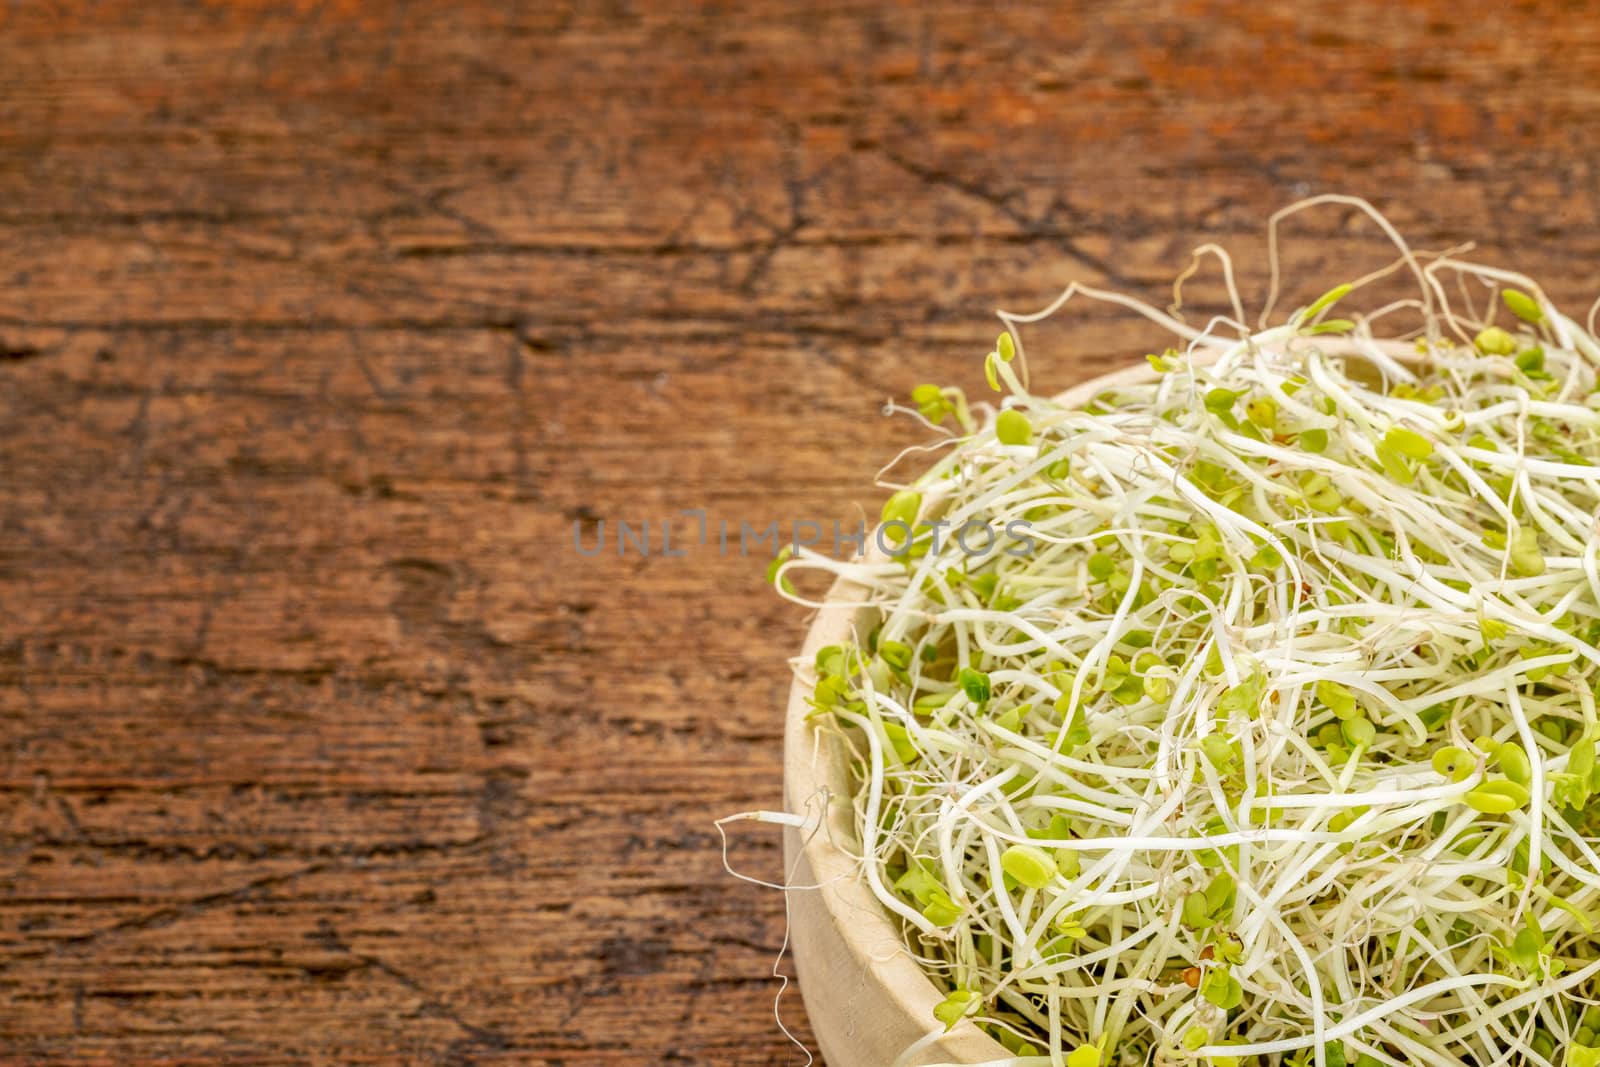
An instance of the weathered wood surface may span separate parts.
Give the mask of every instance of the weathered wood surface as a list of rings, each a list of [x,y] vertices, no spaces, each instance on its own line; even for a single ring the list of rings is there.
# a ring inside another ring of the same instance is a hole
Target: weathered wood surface
[[[878,502],[873,473],[916,433],[877,417],[883,399],[927,378],[976,386],[996,306],[1032,308],[1073,277],[1114,281],[1157,299],[1194,242],[1217,236],[1251,259],[1241,276],[1259,288],[1262,219],[1301,193],[1340,190],[1376,197],[1423,246],[1476,238],[1489,258],[1526,265],[1580,307],[1600,288],[1600,22],[1579,3],[1133,3],[995,12],[986,4],[532,5],[518,14],[491,3],[43,3],[0,7],[0,1061],[15,1063],[798,1064],[771,1016],[782,901],[722,874],[713,817],[779,801],[780,708],[804,618],[766,592],[759,563],[695,545],[684,558],[579,557],[571,524],[664,519],[690,507],[730,521],[852,520]],[[1133,323],[1095,313],[1035,350],[1034,375],[1065,385],[1161,342]],[[1383,257],[1374,230],[1327,211],[1296,225],[1299,274],[1313,289]],[[736,860],[753,874],[778,875],[777,834],[740,833]],[[792,993],[783,1015],[807,1033]]]

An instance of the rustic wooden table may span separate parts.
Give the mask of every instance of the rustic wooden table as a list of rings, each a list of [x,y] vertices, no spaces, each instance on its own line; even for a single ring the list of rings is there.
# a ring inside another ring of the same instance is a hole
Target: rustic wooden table
[[[1299,195],[1336,189],[1374,197],[1423,246],[1477,237],[1487,258],[1527,265],[1578,306],[1600,290],[1600,22],[1574,3],[1118,3],[1050,12],[976,4],[533,5],[521,15],[481,2],[45,3],[0,7],[0,1061],[8,1063],[263,1063],[800,1064],[772,1018],[782,899],[723,874],[714,817],[779,801],[780,708],[804,618],[764,588],[761,561],[719,551],[715,523],[853,522],[881,499],[873,474],[917,433],[878,416],[883,400],[927,378],[979,389],[996,306],[1031,308],[1076,276],[1159,297],[1195,242],[1216,236],[1248,259],[1242,280],[1259,293],[1264,216]],[[1095,313],[1035,352],[1034,375],[1063,386],[1162,343],[1134,323]],[[1338,210],[1297,224],[1297,268],[1313,289],[1384,257],[1376,231]],[[733,855],[743,870],[778,875],[777,835],[741,831]],[[617,521],[652,523],[652,554],[615,554]],[[707,513],[712,541],[690,545],[688,508]],[[802,1041],[808,1031],[792,991],[780,1010]],[[659,523],[676,517],[674,552],[660,553]]]

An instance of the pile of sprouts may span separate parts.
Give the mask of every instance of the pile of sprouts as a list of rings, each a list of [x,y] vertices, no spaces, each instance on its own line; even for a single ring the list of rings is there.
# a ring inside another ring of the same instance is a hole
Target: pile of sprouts
[[[1038,315],[1011,315],[985,367],[998,404],[969,403],[959,389],[925,385],[913,393],[914,415],[944,435],[942,457],[885,504],[880,549],[848,562],[805,550],[780,560],[772,577],[795,601],[794,573],[823,570],[859,586],[869,622],[804,665],[817,728],[836,734],[849,754],[860,877],[904,932],[907,947],[942,992],[929,1033],[973,1024],[1000,1042],[1017,1065],[1600,1066],[1600,713],[1600,347],[1593,324],[1564,316],[1530,279],[1446,254],[1416,253],[1364,202],[1321,197],[1369,213],[1401,249],[1392,268],[1344,284],[1278,322],[1247,323],[1223,252],[1233,311],[1202,328],[1125,296],[1076,286]],[[1114,302],[1159,326],[1175,346],[1151,354],[1149,381],[1110,387],[1071,407],[1030,390],[1022,331],[1076,295]],[[1364,313],[1352,311],[1372,281],[1410,272],[1421,292]]]

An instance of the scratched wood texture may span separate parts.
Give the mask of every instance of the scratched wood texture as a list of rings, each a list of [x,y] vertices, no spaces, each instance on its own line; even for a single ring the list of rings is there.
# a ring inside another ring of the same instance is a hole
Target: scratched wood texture
[[[1216,237],[1240,253],[1243,284],[1259,295],[1265,215],[1302,194],[1340,190],[1374,197],[1424,247],[1477,239],[1486,258],[1528,266],[1579,308],[1600,289],[1600,23],[1579,3],[1114,3],[1053,10],[960,3],[502,5],[488,2],[39,3],[0,6],[0,1057],[5,1064],[427,1063],[780,1065],[804,1062],[772,1018],[782,899],[723,874],[714,817],[779,802],[780,708],[805,617],[763,588],[761,562],[717,550],[715,522],[853,521],[880,501],[875,472],[919,434],[879,415],[883,400],[929,378],[977,389],[995,307],[1034,308],[1075,276],[1160,299],[1194,243]],[[1038,337],[1035,379],[1065,386],[1163,342],[1133,322],[1095,312]],[[1346,212],[1325,210],[1293,226],[1295,278],[1314,291],[1385,259],[1380,236]],[[577,553],[572,534],[672,518],[685,508],[710,516],[712,544],[687,544],[694,520],[678,517],[678,557]],[[752,875],[780,875],[776,835],[741,830],[732,856]],[[802,1042],[809,1033],[792,990],[780,1010]]]

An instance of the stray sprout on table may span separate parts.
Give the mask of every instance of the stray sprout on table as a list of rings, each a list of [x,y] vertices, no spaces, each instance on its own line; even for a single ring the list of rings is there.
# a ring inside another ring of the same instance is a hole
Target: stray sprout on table
[[[1367,212],[1401,248],[1396,267],[1337,287],[1276,325],[1248,328],[1222,252],[1235,313],[1203,330],[1125,296],[1076,286],[1039,315],[1011,315],[984,369],[1004,406],[970,405],[959,389],[922,385],[912,394],[916,412],[954,437],[941,461],[891,497],[882,515],[915,531],[899,558],[841,562],[803,550],[776,571],[827,570],[861,587],[872,623],[802,667],[815,684],[813,723],[843,741],[857,784],[853,843],[869,883],[944,996],[927,1021],[931,1030],[976,1024],[1023,1064],[1080,1067],[1199,1064],[1600,1067],[1600,775],[1596,686],[1600,679],[1600,342],[1523,277],[1456,258],[1413,252],[1365,202],[1321,196],[1273,218],[1274,292],[1277,223],[1291,211],[1330,202]],[[1177,340],[1150,357],[1151,381],[1109,387],[1078,408],[1029,391],[1022,330],[1079,294],[1133,309]],[[918,524],[1028,521],[1036,552],[967,557]],[[1401,268],[1415,275],[1421,295],[1365,314],[1349,309],[1365,284]],[[1382,327],[1405,310],[1421,325],[1391,336]]]

